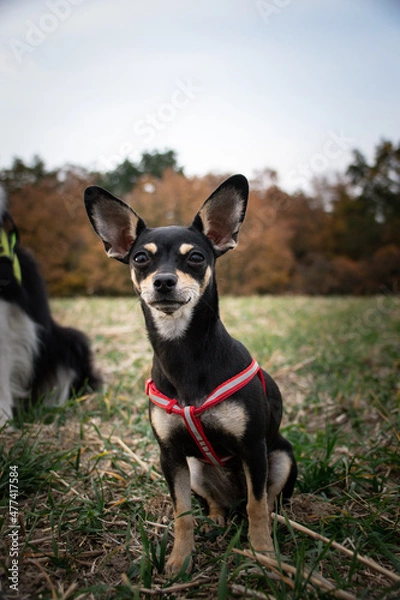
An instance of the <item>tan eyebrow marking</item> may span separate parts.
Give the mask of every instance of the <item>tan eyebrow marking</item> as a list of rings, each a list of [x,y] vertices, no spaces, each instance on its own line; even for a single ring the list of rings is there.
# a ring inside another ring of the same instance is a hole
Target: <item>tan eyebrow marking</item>
[[[180,246],[179,251],[182,255],[184,255],[191,251],[194,247],[194,246],[190,244],[185,243]]]
[[[156,254],[156,253],[158,249],[155,243],[149,243],[144,246],[144,247],[146,250],[152,254]]]

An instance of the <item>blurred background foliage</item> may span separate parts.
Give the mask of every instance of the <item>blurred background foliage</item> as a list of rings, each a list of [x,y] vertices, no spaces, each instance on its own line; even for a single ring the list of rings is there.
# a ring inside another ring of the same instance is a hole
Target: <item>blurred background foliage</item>
[[[241,232],[238,249],[218,262],[219,291],[226,294],[365,294],[398,292],[400,277],[400,146],[383,139],[376,146],[373,160],[369,163],[362,153],[355,149],[352,161],[344,173],[336,175],[334,181],[324,178],[314,179],[311,191],[300,190],[289,194],[279,187],[277,174],[269,169],[256,173],[250,182],[251,188],[247,217]],[[129,203],[151,226],[174,224],[188,225],[205,199],[230,173],[189,177],[185,175],[174,150],[145,152],[136,164],[126,158],[111,171],[104,173],[92,172],[76,165],[67,165],[55,170],[48,170],[40,157],[35,156],[29,165],[17,157],[9,168],[0,169],[0,181],[7,192],[10,211],[19,228],[22,243],[33,252],[41,267],[50,294],[54,296],[131,294],[132,288],[126,266],[107,259],[102,249],[102,244],[92,231],[83,206],[83,191],[87,185],[96,184],[106,188]]]

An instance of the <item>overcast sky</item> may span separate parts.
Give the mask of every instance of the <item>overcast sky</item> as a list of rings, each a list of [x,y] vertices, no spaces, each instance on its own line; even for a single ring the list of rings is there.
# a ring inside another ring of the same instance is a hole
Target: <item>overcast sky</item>
[[[358,148],[371,158],[374,147],[383,136],[397,142],[400,138],[400,2],[396,0],[205,0],[199,1],[169,0],[0,0],[0,116],[1,128],[0,167],[9,166],[15,155],[28,161],[38,153],[50,168],[68,163],[108,170],[126,157],[136,161],[144,150],[174,148],[187,174],[241,172],[250,177],[255,170],[269,167],[277,170],[282,186],[292,190],[313,176],[343,170],[351,158],[351,149]]]

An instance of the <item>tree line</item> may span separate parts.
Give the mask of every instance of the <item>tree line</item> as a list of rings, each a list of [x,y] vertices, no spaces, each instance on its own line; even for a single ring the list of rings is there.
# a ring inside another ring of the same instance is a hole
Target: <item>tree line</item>
[[[337,175],[334,181],[320,178],[314,182],[312,191],[285,192],[278,184],[277,174],[269,169],[256,174],[250,182],[251,191],[246,219],[240,234],[238,248],[220,259],[218,266],[219,289],[222,293],[239,294],[352,294],[397,293],[400,285],[400,145],[383,139],[376,147],[373,160],[370,164],[360,151],[354,150],[352,161],[344,173]],[[0,181],[8,195],[10,211],[19,228],[23,244],[33,251],[42,269],[50,294],[61,296],[83,294],[119,295],[133,293],[126,266],[107,259],[89,224],[83,205],[83,191],[88,184],[101,185],[126,201],[152,226],[175,224],[188,225],[204,200],[229,174],[186,177],[173,150],[145,152],[137,164],[125,159],[113,170],[106,173],[92,172],[80,167],[68,165],[50,172],[38,156],[28,164],[16,157],[10,168],[0,170]]]

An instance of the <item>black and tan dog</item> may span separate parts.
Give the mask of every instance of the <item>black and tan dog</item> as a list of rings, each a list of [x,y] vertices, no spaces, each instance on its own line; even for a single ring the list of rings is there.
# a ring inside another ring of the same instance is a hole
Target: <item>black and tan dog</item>
[[[193,520],[191,514],[191,488],[208,502],[210,519],[223,525],[227,509],[246,498],[250,542],[255,551],[273,551],[269,525],[269,514],[277,497],[290,498],[298,471],[290,443],[279,434],[282,411],[281,395],[273,379],[257,365],[243,345],[229,335],[220,319],[215,274],[215,259],[237,245],[238,232],[245,216],[248,194],[248,182],[242,175],[236,175],[225,181],[206,201],[188,228],[178,226],[151,228],[127,205],[99,187],[91,186],[85,191],[85,204],[92,225],[104,244],[107,255],[129,264],[134,287],[140,298],[149,337],[154,350],[152,378],[146,385],[150,400],[150,419],[161,453],[161,465],[173,501],[175,520],[175,543],[166,567],[169,572],[177,572],[187,563],[194,548]]]

